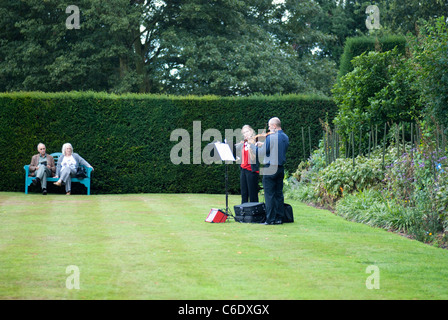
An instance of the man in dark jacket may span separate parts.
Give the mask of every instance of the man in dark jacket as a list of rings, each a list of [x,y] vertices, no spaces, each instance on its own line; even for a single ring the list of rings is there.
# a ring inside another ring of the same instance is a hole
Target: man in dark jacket
[[[275,117],[270,119],[268,124],[270,133],[266,138],[265,143],[257,142],[257,152],[261,159],[263,157],[263,166],[260,171],[262,178],[265,197],[266,213],[266,220],[265,224],[281,224],[284,218],[284,200],[283,191],[284,165],[286,162],[286,154],[289,144],[289,137],[283,132],[280,119]]]
[[[31,176],[36,176],[36,179],[33,180],[33,185],[37,185],[40,183],[42,190],[43,195],[47,195],[47,177],[51,177],[54,176],[56,169],[54,158],[50,155],[46,153],[46,147],[43,143],[39,143],[37,147],[39,153],[33,156],[29,167],[29,171]]]

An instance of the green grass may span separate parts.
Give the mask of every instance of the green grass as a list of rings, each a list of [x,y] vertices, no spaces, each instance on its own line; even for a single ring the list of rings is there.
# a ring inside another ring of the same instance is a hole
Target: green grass
[[[203,222],[211,208],[225,206],[225,195],[159,194],[100,195],[93,196],[77,195],[68,196],[13,193],[0,193],[0,299],[280,299],[448,299],[448,251],[423,244],[383,230],[347,221],[327,211],[313,208],[292,200],[296,223],[275,226],[236,223],[232,220],[221,225]],[[66,289],[66,267],[76,265],[80,272],[80,289]],[[380,289],[366,289],[366,267],[376,265],[380,272]],[[239,196],[229,196],[230,208],[239,203]]]

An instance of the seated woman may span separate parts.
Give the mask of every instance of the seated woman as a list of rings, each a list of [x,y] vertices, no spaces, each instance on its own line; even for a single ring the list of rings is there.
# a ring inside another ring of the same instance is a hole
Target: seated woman
[[[87,167],[94,168],[78,154],[73,152],[73,146],[69,143],[65,143],[62,147],[62,155],[59,157],[56,170],[56,175],[55,177],[60,179],[53,184],[60,186],[65,183],[66,194],[69,195],[71,194],[71,177],[75,176],[79,165],[83,165]]]

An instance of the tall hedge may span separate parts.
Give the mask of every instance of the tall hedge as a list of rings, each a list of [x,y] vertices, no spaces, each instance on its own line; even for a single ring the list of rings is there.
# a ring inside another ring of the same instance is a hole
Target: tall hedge
[[[222,193],[224,189],[224,164],[173,164],[170,159],[170,151],[180,141],[170,141],[171,133],[176,129],[186,129],[193,141],[193,121],[201,121],[201,135],[207,129],[218,129],[224,138],[225,129],[239,129],[246,123],[257,129],[263,129],[270,118],[277,115],[282,121],[284,130],[290,136],[287,169],[293,171],[300,161],[309,155],[308,133],[307,128],[311,128],[312,146],[316,146],[322,135],[319,119],[333,119],[337,109],[332,100],[323,97],[291,95],[283,96],[229,97],[223,98],[212,96],[197,97],[191,96],[184,97],[128,94],[124,95],[85,92],[55,93],[0,93],[0,155],[1,159],[0,182],[0,191],[24,191],[24,165],[29,164],[39,142],[46,143],[48,153],[61,152],[62,143],[71,142],[73,149],[94,166],[92,193],[139,193],[143,192]],[[239,165],[229,165],[229,190],[233,193],[239,193]],[[303,155],[302,126],[306,129],[305,151]],[[202,141],[201,150],[209,143],[214,141]],[[191,142],[191,158],[192,163],[193,147]]]
[[[365,52],[374,51],[379,51],[383,52],[391,50],[398,46],[398,52],[404,54],[406,49],[406,40],[405,36],[391,35],[381,37],[367,36],[347,38],[344,48],[344,51],[341,57],[338,78],[339,78],[352,71],[353,70],[353,66],[351,62],[353,58],[360,55]]]

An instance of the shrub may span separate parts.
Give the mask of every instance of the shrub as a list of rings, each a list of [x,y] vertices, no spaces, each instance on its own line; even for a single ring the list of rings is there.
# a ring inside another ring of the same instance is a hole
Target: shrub
[[[427,23],[420,28],[421,34],[411,42],[412,59],[416,75],[414,81],[414,87],[419,90],[421,103],[425,106],[425,112],[430,115],[435,117],[439,123],[448,126],[448,49],[447,45],[448,41],[448,24],[444,16]]]
[[[403,36],[388,35],[390,36],[379,37],[381,38],[364,36],[362,37],[354,37],[346,39],[346,42],[344,47],[344,51],[340,61],[340,67],[338,77],[341,77],[352,71],[354,67],[352,63],[353,58],[362,54],[366,52],[373,51],[388,51],[398,47],[401,53],[405,53],[406,43],[406,38]]]
[[[335,84],[333,91],[335,103],[338,107],[338,113],[334,121],[342,137],[346,140],[355,127],[355,138],[359,135],[356,132],[368,132],[372,126],[384,126],[384,122],[409,122],[420,112],[422,108],[418,101],[417,89],[412,86],[413,74],[406,58],[395,49],[384,53],[376,52],[370,52],[352,59],[355,69],[341,78],[339,82]],[[382,131],[378,139],[382,139]]]
[[[320,195],[325,204],[332,206],[346,193],[351,193],[369,188],[377,188],[378,184],[383,180],[382,162],[380,158],[369,158],[362,156],[358,156],[355,160],[355,165],[354,167],[352,159],[340,158],[329,165],[319,173],[318,184]]]
[[[385,153],[385,166],[383,170],[382,148],[378,148],[372,153],[370,158],[363,156],[358,156],[355,160],[355,168],[351,158],[340,158],[325,167],[324,163],[323,148],[315,151],[308,161],[301,163],[293,176],[296,180],[295,187],[287,193],[293,193],[294,198],[307,202],[334,209],[337,214],[349,220],[385,229],[403,232],[420,241],[433,243],[446,242],[447,238],[435,236],[447,231],[448,221],[446,211],[448,204],[448,161],[433,139],[432,127],[426,126],[422,128],[421,140],[416,149],[411,149],[410,144],[405,148],[410,152],[397,156],[404,146],[389,146]]]
[[[446,230],[447,226],[447,216],[446,209],[448,205],[448,191],[447,187],[448,179],[448,163],[447,158],[442,151],[438,149],[430,138],[429,127],[424,127],[421,142],[417,147],[402,155],[392,163],[386,167],[385,180],[384,178],[385,187],[383,192],[385,199],[410,210],[415,210],[421,213],[421,219],[417,225],[413,226],[412,233],[421,235],[427,232],[434,234],[439,231]]]
[[[349,220],[370,225],[371,226],[391,230],[406,232],[414,232],[416,226],[422,225],[421,224],[423,214],[417,210],[406,208],[390,200],[385,200],[379,190],[367,189],[346,196],[339,201],[336,206],[336,210],[337,214]]]

